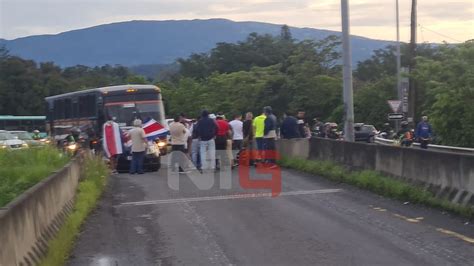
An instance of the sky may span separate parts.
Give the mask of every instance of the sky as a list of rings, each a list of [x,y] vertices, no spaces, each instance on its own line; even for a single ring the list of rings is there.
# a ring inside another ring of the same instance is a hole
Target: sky
[[[114,22],[137,20],[166,20],[223,18],[239,21],[255,21],[282,24],[298,27],[307,27],[340,31],[340,0],[170,0],[0,0],[0,38],[8,39],[41,34],[52,34]],[[454,43],[474,39],[474,0],[418,0],[418,42],[443,42]],[[349,0],[350,10],[351,34],[377,39],[396,40],[395,13],[395,0]],[[402,41],[409,41],[409,33],[411,0],[400,0],[400,32]]]

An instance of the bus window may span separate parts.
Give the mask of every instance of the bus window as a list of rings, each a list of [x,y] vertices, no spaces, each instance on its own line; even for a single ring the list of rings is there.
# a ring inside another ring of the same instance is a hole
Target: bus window
[[[151,118],[161,122],[160,106],[161,102],[143,103],[135,103],[131,102],[133,103],[113,104],[106,106],[106,114],[114,118],[116,122],[123,126],[132,126],[133,120],[137,118],[142,119],[140,120],[145,121]]]

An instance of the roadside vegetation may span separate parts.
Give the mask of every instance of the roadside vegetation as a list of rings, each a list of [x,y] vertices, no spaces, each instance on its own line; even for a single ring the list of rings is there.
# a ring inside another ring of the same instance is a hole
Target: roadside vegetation
[[[213,112],[223,112],[231,118],[233,114],[249,112],[260,113],[263,106],[271,105],[278,118],[286,111],[305,110],[307,119],[318,117],[321,121],[341,123],[343,119],[341,43],[336,35],[317,40],[298,40],[292,37],[289,27],[283,26],[279,36],[250,33],[246,39],[236,43],[218,43],[209,52],[193,54],[175,61],[176,69],[166,75],[159,74],[155,80],[148,80],[141,76],[136,76],[127,67],[106,65],[98,67],[74,66],[62,68],[51,62],[39,63],[14,56],[0,46],[0,113],[16,115],[45,115],[43,97],[90,88],[112,85],[154,83],[162,88],[168,114],[172,116],[183,112],[192,117],[197,116],[200,110],[205,108]],[[474,91],[472,87],[474,68],[474,39],[460,44],[419,44],[416,48],[416,67],[411,75],[417,85],[416,113],[415,120],[419,120],[422,114],[429,116],[435,135],[434,143],[455,146],[474,147]],[[391,112],[386,100],[396,99],[396,47],[392,45],[373,51],[372,57],[358,63],[354,70],[354,107],[355,121],[373,125],[379,129],[387,122],[387,113]],[[401,67],[408,67],[410,61],[408,44],[401,44]]]
[[[51,147],[46,147],[42,148],[13,151],[0,150],[0,207],[4,206],[25,191],[50,175],[53,171],[61,168],[69,161],[69,157],[63,155],[58,149]]]
[[[98,157],[95,157],[86,159],[84,166],[84,178],[79,184],[73,211],[67,218],[54,239],[50,241],[48,252],[40,265],[49,266],[60,266],[65,264],[74,245],[74,242],[80,231],[80,228],[83,223],[92,210],[96,207],[97,202],[103,191],[106,185],[108,174],[108,169],[105,163]]]
[[[281,166],[294,169],[313,174],[325,177],[333,181],[347,183],[376,193],[383,196],[403,201],[407,201],[441,209],[457,214],[470,219],[474,218],[474,208],[452,203],[446,199],[441,199],[437,198],[430,192],[403,181],[385,176],[375,171],[366,170],[364,171],[349,171],[342,166],[333,162],[325,161],[307,160],[300,158],[292,158],[284,157],[278,162]]]

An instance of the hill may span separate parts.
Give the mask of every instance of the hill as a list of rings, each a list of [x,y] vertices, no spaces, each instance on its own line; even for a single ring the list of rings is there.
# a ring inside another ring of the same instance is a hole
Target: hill
[[[39,35],[20,38],[12,40],[0,40],[9,49],[11,54],[34,60],[39,62],[52,61],[61,66],[83,65],[96,66],[105,64],[131,66],[154,64],[170,64],[180,57],[186,57],[193,53],[210,51],[218,42],[229,42],[234,43],[245,39],[249,33],[256,32],[262,34],[279,35],[281,25],[257,22],[236,22],[224,19],[209,19],[207,20],[179,20],[157,21],[135,21],[123,22],[101,25],[83,29],[69,31],[53,35]],[[368,58],[375,49],[383,48],[392,42],[371,39],[357,36],[352,36],[354,62]],[[333,34],[339,35],[340,32],[307,28],[290,27],[293,37],[299,40],[308,39],[320,39]]]

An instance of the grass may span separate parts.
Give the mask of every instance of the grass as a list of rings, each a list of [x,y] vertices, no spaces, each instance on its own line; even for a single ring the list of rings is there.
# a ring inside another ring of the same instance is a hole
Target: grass
[[[351,171],[347,170],[341,165],[331,162],[325,161],[307,160],[300,158],[290,158],[284,157],[278,162],[281,166],[298,170],[325,177],[333,181],[347,183],[376,193],[388,197],[400,200],[407,201],[441,209],[457,214],[470,219],[474,218],[474,208],[453,203],[446,199],[437,198],[430,192],[406,182],[385,176],[375,171],[366,170],[364,171]]]
[[[108,173],[108,169],[104,162],[99,157],[94,157],[85,161],[84,170],[85,178],[79,183],[74,209],[71,214],[67,217],[59,231],[54,239],[50,241],[48,252],[40,265],[48,266],[65,265],[71,251],[74,245],[75,240],[80,231],[81,226],[89,214],[96,206],[96,204],[106,185]]]
[[[0,207],[4,206],[25,191],[50,175],[52,171],[60,169],[69,161],[69,157],[62,155],[62,153],[53,147],[43,147],[45,148],[29,149],[13,151],[0,150]]]

